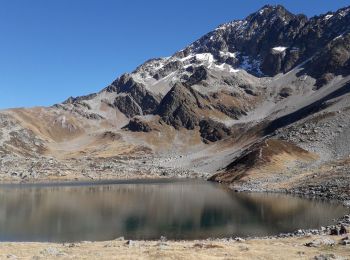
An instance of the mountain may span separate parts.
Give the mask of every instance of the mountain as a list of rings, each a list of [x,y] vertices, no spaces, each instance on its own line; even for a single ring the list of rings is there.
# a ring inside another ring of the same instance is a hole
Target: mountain
[[[5,110],[0,113],[0,126],[1,180],[23,180],[107,178],[130,178],[150,176],[181,176],[204,177],[214,181],[226,182],[238,189],[261,190],[303,190],[307,187],[325,188],[349,196],[347,173],[350,151],[349,125],[350,53],[350,7],[309,18],[304,15],[295,15],[280,5],[267,5],[244,19],[223,24],[170,57],[148,60],[130,73],[123,74],[100,92],[75,98],[71,97],[62,103],[49,107]],[[342,179],[346,180],[344,185],[337,182]]]

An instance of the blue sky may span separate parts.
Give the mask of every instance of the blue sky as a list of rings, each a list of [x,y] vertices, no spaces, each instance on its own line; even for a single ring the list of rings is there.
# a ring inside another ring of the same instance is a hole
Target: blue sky
[[[153,57],[168,56],[181,49],[220,24],[231,20],[243,18],[266,4],[281,4],[294,13],[304,13],[311,16],[350,5],[350,1],[337,0],[331,1],[307,0],[274,1],[252,0],[239,1],[229,0],[179,0],[173,1],[153,0],[112,0],[0,0],[0,7],[0,108],[51,105],[62,101],[71,96],[76,96],[98,91],[107,85],[122,73],[132,71],[136,66]]]

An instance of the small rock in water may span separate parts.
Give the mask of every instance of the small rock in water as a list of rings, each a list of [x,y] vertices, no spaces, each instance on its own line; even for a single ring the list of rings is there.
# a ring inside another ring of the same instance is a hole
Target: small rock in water
[[[340,235],[346,234],[347,232],[347,230],[343,224],[342,224],[339,231]]]
[[[124,241],[126,239],[122,236],[115,239],[117,241]]]
[[[346,200],[348,201],[344,201],[343,204],[345,206],[350,207],[350,200]],[[348,216],[350,219],[350,215],[345,215]]]

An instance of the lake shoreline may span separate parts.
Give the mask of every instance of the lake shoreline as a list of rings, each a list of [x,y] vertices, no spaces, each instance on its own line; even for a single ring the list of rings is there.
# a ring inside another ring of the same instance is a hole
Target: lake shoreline
[[[317,256],[332,255],[339,257],[348,257],[348,246],[342,244],[348,241],[346,233],[350,232],[350,215],[340,218],[334,225],[307,230],[299,229],[294,232],[262,237],[236,237],[183,240],[168,240],[164,238],[157,240],[126,240],[122,238],[104,241],[86,241],[69,243],[33,242],[0,242],[0,259],[54,259],[59,257],[65,259],[132,259],[157,259],[161,258],[182,259],[218,259],[234,257],[238,259],[271,259],[271,255],[278,256],[278,259],[304,258],[309,259]],[[60,185],[66,186],[117,184],[140,183],[165,183],[175,181],[185,182],[190,181],[205,180],[201,178],[175,178],[161,177],[159,178],[130,178],[122,179],[58,181],[53,179],[39,182],[6,183],[2,182],[0,186],[43,186],[47,185],[51,186]],[[289,194],[285,192],[267,191],[260,190],[258,192],[286,194],[310,199],[310,196],[295,193]],[[318,199],[329,200],[321,197],[315,197]],[[332,200],[337,203],[343,202],[339,200]],[[240,192],[257,192],[245,190]],[[345,234],[342,227],[346,228]],[[228,185],[220,184],[228,188]],[[283,249],[283,255],[280,254]]]
[[[0,186],[15,185],[30,185],[37,186],[44,185],[79,185],[112,184],[134,183],[150,182],[159,183],[173,181],[192,181],[199,180],[211,182],[210,178],[200,176],[172,175],[168,176],[151,174],[149,175],[129,175],[121,177],[112,176],[105,178],[90,178],[85,176],[77,178],[68,178],[64,177],[56,178],[24,179],[15,179],[13,178],[0,180]],[[277,189],[261,188],[257,187],[253,188],[247,187],[243,184],[239,184],[234,186],[232,184],[217,182],[213,182],[226,186],[230,189],[236,192],[251,193],[274,193],[291,195],[309,199],[321,199],[327,201],[337,201],[350,208],[350,196],[347,196],[342,193],[335,192],[331,194],[327,191],[320,188],[316,193],[315,191],[315,187],[311,186],[308,188],[303,187],[288,189]]]
[[[0,188],[25,187],[56,187],[86,186],[107,185],[130,184],[163,184],[181,182],[187,183],[190,182],[202,182],[204,183],[212,181],[202,178],[177,177],[177,178],[159,176],[159,177],[152,176],[148,178],[144,178],[143,177],[137,178],[107,179],[99,180],[83,179],[73,180],[67,179],[63,180],[51,179],[45,179],[37,181],[6,182],[0,182]],[[323,196],[317,196],[317,194],[310,195],[309,193],[296,192],[285,190],[273,190],[253,189],[255,190],[247,189],[236,189],[237,185],[234,190],[233,187],[224,183],[212,182],[238,193],[250,193],[273,194],[281,194],[298,197],[305,199],[324,201],[331,203],[339,203],[350,209],[350,203],[347,201],[341,200],[336,197],[335,198],[331,198]],[[270,238],[292,236],[298,234],[294,233],[289,233],[287,234],[282,234],[270,236]],[[314,235],[325,234],[320,226],[318,232],[316,232],[313,228]],[[343,223],[350,226],[350,217]],[[344,216],[339,220],[344,220],[348,215]],[[310,233],[310,230],[306,230],[302,233]]]

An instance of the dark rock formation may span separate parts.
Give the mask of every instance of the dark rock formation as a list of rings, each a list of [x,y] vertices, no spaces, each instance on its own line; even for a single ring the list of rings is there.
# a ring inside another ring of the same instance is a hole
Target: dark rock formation
[[[173,72],[181,68],[182,67],[182,63],[179,61],[174,61],[167,64],[158,72],[153,76],[157,80],[166,76],[172,72]]]
[[[138,118],[132,118],[129,122],[123,129],[127,129],[131,131],[138,132],[148,132],[152,131],[152,129],[150,125]]]
[[[201,120],[199,124],[200,128],[201,137],[206,140],[213,142],[220,140],[231,135],[232,134],[231,130],[222,123],[214,121],[210,119],[204,119],[206,120]]]
[[[189,78],[186,83],[186,85],[191,86],[195,84],[197,84],[206,79],[207,79],[208,75],[208,73],[207,69],[203,66],[201,66],[193,68],[193,73]]]
[[[286,98],[291,95],[293,91],[292,90],[292,89],[288,87],[284,87],[280,90],[279,94],[282,98]]]
[[[213,106],[214,107],[223,113],[232,118],[237,119],[241,117],[242,115],[246,115],[246,112],[240,108],[239,107],[231,106],[226,106],[223,104],[219,103]]]
[[[345,76],[350,74],[350,33],[346,33],[348,34],[342,35],[335,39],[325,46],[309,63],[306,69],[305,69],[307,73],[318,79],[316,84],[319,88],[333,79],[335,75],[341,75]]]
[[[127,116],[129,117],[133,117],[137,115],[141,115],[142,114],[142,110],[141,108],[134,100],[129,94],[125,95],[121,95],[116,97],[114,103],[112,104],[116,107],[123,113]]]
[[[125,93],[130,95],[137,104],[141,107],[144,114],[149,114],[153,113],[156,109],[159,103],[159,97],[154,96],[151,92],[147,90],[143,84],[136,82],[129,74],[124,74],[119,78],[112,83],[111,85],[106,88],[106,91],[110,92]]]
[[[158,108],[157,113],[161,116],[162,120],[176,128],[184,127],[188,129],[194,129],[199,122],[198,116],[195,111],[197,106],[195,97],[192,94],[190,90],[180,83],[178,83],[171,89],[163,99],[160,104]]]
[[[284,59],[286,55],[285,51],[276,51],[272,49],[271,50],[266,56],[262,64],[262,70],[266,75],[273,76],[280,72],[282,68]]]

